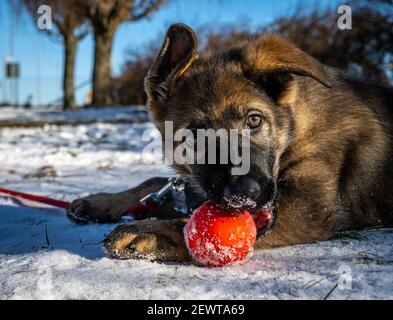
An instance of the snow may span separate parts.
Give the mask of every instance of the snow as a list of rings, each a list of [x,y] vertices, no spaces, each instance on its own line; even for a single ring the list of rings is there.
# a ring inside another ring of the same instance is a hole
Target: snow
[[[106,257],[101,246],[101,240],[116,226],[95,224],[80,226],[69,223],[61,210],[53,210],[22,207],[9,198],[0,198],[0,299],[323,299],[334,289],[327,299],[393,299],[393,230],[386,229],[351,232],[327,242],[262,251],[256,251],[248,263],[231,267],[210,269],[187,264],[157,263],[140,260],[119,261]],[[148,142],[142,141],[141,136],[146,129],[153,136],[158,134],[150,122],[128,124],[114,121],[119,111],[106,109],[105,117],[94,123],[40,126],[25,128],[0,128],[0,187],[4,187],[69,200],[95,192],[116,192],[135,185],[152,176],[173,174],[167,167],[157,164],[146,164],[142,156],[143,147]],[[0,109],[0,118],[10,120],[20,117],[20,113],[8,111],[4,115]],[[40,121],[44,118],[41,111],[30,111],[28,116]],[[85,117],[84,111],[79,115],[57,115],[55,120],[64,117],[72,118]],[[91,118],[100,118],[100,110],[90,111]]]
[[[99,121],[112,122],[143,122],[148,120],[148,114],[143,106],[132,106],[131,107],[107,108],[94,108],[78,109],[74,111],[69,111],[65,112],[54,109],[51,110],[46,108],[25,109],[21,108],[5,107],[0,108],[0,124],[18,124],[22,125],[31,124],[39,124],[47,122],[64,124],[65,123],[71,124],[80,123],[89,123]]]

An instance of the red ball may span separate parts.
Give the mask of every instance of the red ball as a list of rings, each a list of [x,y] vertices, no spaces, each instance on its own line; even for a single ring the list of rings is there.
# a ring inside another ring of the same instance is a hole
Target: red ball
[[[184,234],[186,243],[189,250],[194,259],[201,265],[212,267],[218,267],[245,262],[252,255],[254,242],[255,242],[257,233],[256,227],[253,219],[249,212],[245,211],[241,212],[234,212],[226,211],[218,207],[212,202],[207,202],[195,210],[184,229]]]

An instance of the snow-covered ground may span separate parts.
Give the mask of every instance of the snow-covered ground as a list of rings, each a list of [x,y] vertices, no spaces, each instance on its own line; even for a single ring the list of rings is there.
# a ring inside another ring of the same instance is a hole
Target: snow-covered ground
[[[190,265],[154,263],[138,260],[120,261],[107,258],[102,251],[100,241],[116,226],[112,225],[93,225],[80,226],[69,223],[60,210],[45,210],[22,207],[10,199],[0,197],[0,299],[295,299],[324,299],[344,299],[393,298],[393,230],[373,230],[347,234],[335,240],[311,245],[303,245],[255,253],[252,259],[244,265],[219,269],[208,269]],[[69,200],[95,192],[116,192],[135,185],[149,177],[159,175],[172,175],[171,171],[163,165],[147,165],[142,158],[142,150],[146,143],[140,137],[146,129],[154,129],[151,123],[128,124],[112,122],[118,115],[118,111],[107,111],[104,119],[98,116],[100,123],[22,128],[4,128],[0,130],[0,187],[4,187]],[[48,120],[48,115],[29,111],[36,121]],[[0,111],[0,118],[12,120],[11,113],[2,116]],[[65,116],[77,118],[85,115],[79,115]],[[152,136],[158,133],[151,131]]]
[[[142,122],[148,120],[148,115],[144,107],[140,106],[130,106],[132,107],[110,108],[92,108],[78,109],[74,111],[63,112],[55,109],[51,110],[41,108],[29,109],[6,107],[0,108],[0,126],[11,125],[13,126],[18,125],[25,126],[43,124],[46,122],[61,124],[91,123],[96,121],[117,122]]]

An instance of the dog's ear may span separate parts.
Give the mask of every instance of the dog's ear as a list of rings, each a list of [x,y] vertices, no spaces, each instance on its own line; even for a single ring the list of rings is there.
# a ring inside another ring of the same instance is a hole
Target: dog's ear
[[[148,96],[151,100],[160,99],[166,99],[171,88],[175,83],[187,69],[195,58],[197,53],[198,45],[197,37],[191,28],[183,24],[174,24],[169,27],[167,32],[161,49],[145,80],[145,86]]]
[[[278,35],[266,35],[260,37],[255,40],[248,43],[244,46],[242,53],[242,68],[245,76],[254,82],[263,85],[268,94],[272,96],[274,99],[278,99],[283,91],[288,88],[290,81],[294,75],[306,76],[314,79],[327,87],[332,87],[322,64]]]

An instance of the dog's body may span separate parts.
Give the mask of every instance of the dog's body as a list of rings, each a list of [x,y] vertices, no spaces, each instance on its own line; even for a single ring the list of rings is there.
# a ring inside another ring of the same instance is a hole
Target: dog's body
[[[188,190],[188,196],[196,206],[209,198],[219,203],[223,199],[240,194],[244,198],[251,198],[258,208],[274,200],[274,227],[259,235],[255,248],[268,248],[326,240],[343,230],[393,225],[393,161],[393,89],[352,79],[337,71],[322,65],[278,36],[265,36],[235,48],[213,55],[197,55],[196,37],[190,29],[183,25],[174,25],[169,30],[162,49],[146,80],[146,88],[149,99],[149,107],[156,125],[164,134],[164,121],[174,121],[174,128],[242,128],[245,124],[253,129],[251,137],[251,171],[244,177],[234,177],[228,174],[228,166],[216,165],[174,165],[180,173],[191,177],[193,187]],[[185,247],[182,230],[186,219],[176,219],[172,203],[168,203],[151,214],[160,220],[138,221],[132,224],[119,226],[105,239],[105,248],[113,255],[120,258],[143,257],[155,260],[172,260],[183,261],[190,258]],[[122,213],[146,194],[156,190],[167,181],[162,178],[156,178],[126,192],[114,195],[100,194],[76,201],[69,212],[72,217],[105,222],[119,220]]]

